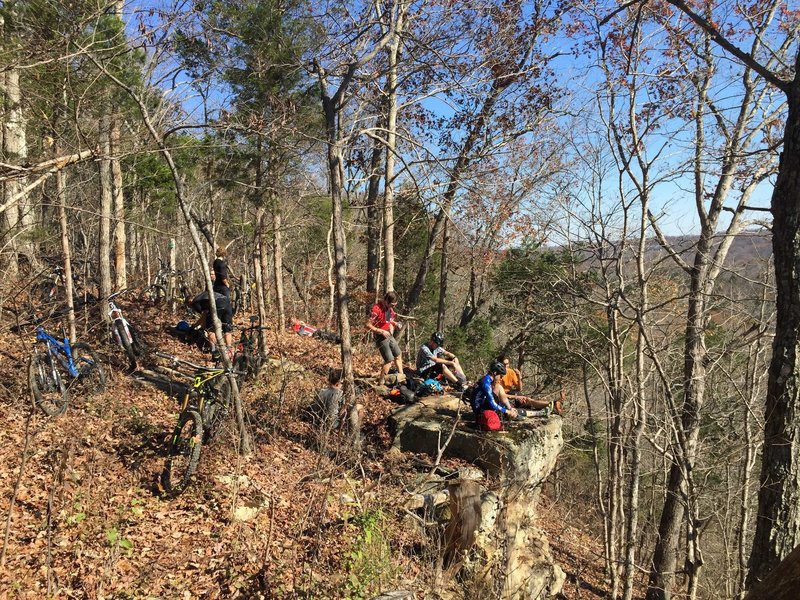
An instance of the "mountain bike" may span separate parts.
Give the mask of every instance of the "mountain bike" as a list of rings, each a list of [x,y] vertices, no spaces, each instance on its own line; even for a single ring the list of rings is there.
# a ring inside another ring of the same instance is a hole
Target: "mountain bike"
[[[63,342],[50,335],[41,327],[36,328],[36,341],[29,365],[28,381],[35,404],[48,416],[57,416],[63,414],[69,402],[69,387],[76,382],[90,394],[101,393],[105,388],[106,378],[97,356],[87,344],[81,343],[70,344],[68,336],[63,332]],[[62,370],[68,375],[69,386],[65,385]]]
[[[176,425],[170,438],[169,452],[165,468],[161,476],[161,484],[166,494],[174,497],[184,491],[188,486],[199,463],[202,446],[211,442],[221,429],[222,425],[230,411],[231,397],[231,387],[227,376],[230,372],[239,375],[235,370],[229,370],[222,367],[208,367],[192,363],[168,354],[157,352],[156,356],[168,359],[175,368],[181,365],[194,369],[194,375],[189,375],[176,371],[178,375],[193,380],[183,397]]]
[[[158,257],[159,269],[150,285],[141,292],[139,297],[142,302],[153,305],[160,305],[167,297],[167,291],[169,287],[170,280],[174,278],[173,293],[172,300],[182,303],[190,296],[190,292],[184,276],[195,269],[174,271],[167,266],[160,257]]]
[[[115,298],[127,292],[127,288],[110,295],[107,300],[108,304],[108,314],[112,321],[112,336],[117,345],[122,348],[128,358],[130,370],[135,370],[138,365],[138,358],[143,354],[143,349],[138,332],[127,320],[124,316],[121,310],[114,301]]]

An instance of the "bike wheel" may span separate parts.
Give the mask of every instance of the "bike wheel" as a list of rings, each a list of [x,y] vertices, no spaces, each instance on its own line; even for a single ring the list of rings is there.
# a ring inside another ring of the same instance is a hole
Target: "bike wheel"
[[[166,291],[164,287],[160,285],[151,285],[143,290],[139,298],[141,302],[154,306],[160,305],[166,299]]]
[[[123,322],[118,320],[115,324],[117,334],[129,361],[129,366],[130,370],[135,370],[137,367],[137,353],[134,348],[133,330],[129,325],[130,337],[128,334]]]
[[[73,361],[79,374],[76,380],[85,393],[92,395],[101,393],[105,391],[106,383],[106,376],[99,359],[94,351],[86,343],[76,343],[71,347]]]
[[[58,416],[64,413],[69,401],[69,395],[60,374],[56,362],[50,353],[37,353],[31,357],[28,376],[30,390],[36,406],[49,416]]]
[[[168,495],[175,496],[184,491],[189,484],[199,462],[203,439],[203,423],[200,414],[193,410],[185,410],[180,416],[171,438],[168,457],[161,479],[163,488]]]

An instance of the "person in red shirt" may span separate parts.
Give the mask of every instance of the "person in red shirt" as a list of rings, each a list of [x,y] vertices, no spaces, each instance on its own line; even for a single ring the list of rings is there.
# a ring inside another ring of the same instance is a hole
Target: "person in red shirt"
[[[379,382],[381,385],[393,364],[399,374],[403,374],[403,365],[400,346],[394,337],[394,333],[399,327],[394,309],[397,303],[396,293],[388,291],[382,300],[373,305],[367,323],[367,327],[373,334],[374,340],[384,362]]]

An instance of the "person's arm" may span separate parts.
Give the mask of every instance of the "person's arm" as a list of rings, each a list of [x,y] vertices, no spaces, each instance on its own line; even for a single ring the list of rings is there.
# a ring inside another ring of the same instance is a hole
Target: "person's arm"
[[[492,383],[491,378],[484,378],[481,384],[483,393],[487,399],[489,404],[490,409],[503,413],[507,413],[507,408],[497,403],[492,389]]]
[[[376,312],[373,310],[371,314],[366,323],[367,329],[372,332],[381,335],[385,338],[387,338],[391,335],[389,331],[381,329],[375,325],[376,316]]]

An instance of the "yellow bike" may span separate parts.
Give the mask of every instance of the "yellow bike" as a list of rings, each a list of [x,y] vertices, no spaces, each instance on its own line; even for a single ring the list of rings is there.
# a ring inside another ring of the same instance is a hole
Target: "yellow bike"
[[[194,374],[190,375],[175,371],[179,375],[193,381],[184,394],[176,425],[170,440],[169,452],[165,468],[161,476],[162,487],[169,496],[176,496],[187,488],[199,463],[202,446],[210,442],[217,434],[230,411],[231,397],[231,389],[228,374],[244,374],[221,367],[208,367],[192,363],[168,354],[157,352],[156,356],[170,360],[173,367],[184,366],[194,369]]]

